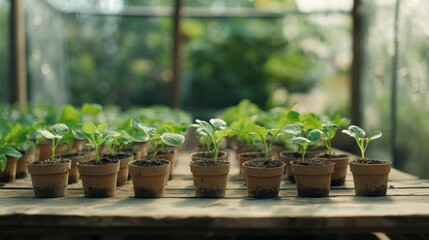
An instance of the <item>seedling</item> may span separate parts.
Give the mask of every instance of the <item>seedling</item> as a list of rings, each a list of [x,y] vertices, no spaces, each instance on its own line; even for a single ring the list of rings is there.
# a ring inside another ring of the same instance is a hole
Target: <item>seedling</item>
[[[247,132],[249,134],[255,135],[259,136],[261,141],[263,144],[265,151],[265,156],[266,160],[269,160],[273,146],[273,142],[274,143],[277,136],[282,133],[287,133],[292,135],[296,135],[300,133],[301,133],[301,131],[297,125],[293,124],[287,124],[284,128],[280,129],[267,129],[258,125],[254,124],[249,124],[244,127],[243,131]],[[269,143],[267,143],[268,141],[269,136],[271,136],[270,140],[269,138]]]
[[[179,134],[166,132],[168,130],[164,129],[161,129],[161,131],[157,131],[157,128],[148,126],[143,123],[138,123],[138,127],[143,130],[143,132],[151,146],[152,152],[152,160],[155,160],[159,148],[164,149],[165,145],[175,147],[177,147],[181,145],[185,142],[185,138],[184,136]]]
[[[117,150],[117,152],[121,152],[123,148],[129,145],[134,142],[138,141],[138,140],[124,131],[120,131],[120,135],[118,136],[113,137],[106,142],[110,152],[112,155],[115,153],[115,147]],[[147,139],[142,141],[143,142],[147,141]]]
[[[365,152],[367,148],[370,141],[380,138],[382,136],[382,132],[380,131],[374,131],[370,133],[367,137],[365,137],[366,135],[365,131],[359,127],[354,125],[350,125],[347,130],[343,130],[342,132],[354,138],[359,148],[360,148],[361,154],[362,159],[365,159]]]
[[[333,155],[332,144],[332,140],[335,136],[339,128],[339,126],[338,124],[330,123],[324,123],[321,130],[322,131],[321,138],[325,143],[329,157],[330,157]]]
[[[309,132],[306,137],[301,136],[292,138],[291,141],[293,144],[297,144],[301,146],[301,151],[302,149],[301,155],[302,153],[302,159],[300,160],[304,161],[306,152],[309,145],[313,142],[320,140],[321,136],[323,133],[322,131],[318,129],[314,129]]]
[[[191,125],[197,127],[196,134],[197,138],[203,138],[205,143],[207,147],[207,152],[214,152],[214,160],[216,161],[218,160],[218,156],[220,144],[223,138],[229,135],[233,131],[227,128],[226,122],[221,119],[210,119],[209,122],[208,122],[199,119],[195,120],[196,124]]]
[[[64,124],[58,123],[46,128],[38,129],[37,128],[37,132],[41,134],[44,137],[51,140],[51,160],[54,161],[56,148],[58,144],[61,140],[65,134],[69,133],[69,128]]]
[[[116,131],[111,131],[107,130],[108,124],[103,123],[96,125],[92,122],[85,122],[83,123],[79,123],[73,126],[72,129],[73,135],[78,139],[87,139],[92,147],[94,147],[96,155],[96,163],[100,162],[99,150],[100,146],[105,143],[111,139],[120,135],[120,133]]]
[[[0,162],[1,172],[3,172],[5,170],[7,162],[7,157],[12,157],[17,158],[22,157],[22,154],[18,151],[12,147],[8,146],[0,146]]]

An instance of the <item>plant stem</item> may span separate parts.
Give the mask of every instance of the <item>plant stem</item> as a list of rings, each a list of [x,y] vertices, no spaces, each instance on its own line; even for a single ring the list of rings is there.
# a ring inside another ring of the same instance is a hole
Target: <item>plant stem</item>
[[[97,164],[100,160],[99,155],[99,145],[94,145],[95,149],[96,157],[96,162]]]
[[[55,139],[54,137],[51,141],[52,146],[51,147],[51,157],[52,161],[54,161],[55,155]]]

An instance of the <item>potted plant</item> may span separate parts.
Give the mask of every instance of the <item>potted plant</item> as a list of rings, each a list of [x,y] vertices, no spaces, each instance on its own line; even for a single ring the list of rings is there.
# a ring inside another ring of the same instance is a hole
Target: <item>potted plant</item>
[[[344,185],[347,173],[347,168],[349,160],[349,155],[345,154],[335,154],[332,147],[332,140],[335,136],[337,132],[340,127],[338,124],[328,122],[323,124],[321,131],[322,131],[321,135],[321,139],[325,142],[326,149],[326,153],[319,155],[319,159],[321,160],[334,162],[335,163],[334,167],[334,171],[331,177],[331,186],[339,186]]]
[[[300,197],[325,197],[329,196],[330,185],[331,181],[331,175],[334,170],[334,163],[327,161],[323,161],[315,159],[309,159],[305,158],[307,149],[309,145],[313,142],[318,141],[323,133],[321,130],[316,129],[310,131],[306,137],[301,136],[299,137],[295,137],[291,139],[292,143],[300,145],[302,151],[300,160],[296,160],[291,163],[291,168],[296,180],[298,195]]]
[[[125,185],[128,179],[129,170],[128,167],[128,163],[134,159],[134,154],[122,152],[122,149],[126,146],[137,140],[125,132],[121,130],[120,135],[113,137],[107,141],[107,145],[109,149],[110,153],[108,154],[104,154],[103,157],[114,160],[118,160],[120,162],[120,166],[119,171],[117,177],[117,186],[121,186]],[[117,149],[115,152],[115,147]]]
[[[138,125],[146,136],[151,147],[151,157],[141,160],[134,160],[129,163],[129,167],[131,175],[135,197],[144,198],[156,198],[163,197],[165,185],[168,179],[171,163],[164,159],[159,159],[157,156],[157,149],[159,149],[160,145],[165,145],[177,147],[183,144],[185,140],[184,136],[179,134],[163,132],[164,133],[159,132],[156,128],[148,126],[140,122]]]
[[[51,158],[45,161],[38,161],[26,164],[31,177],[34,193],[36,197],[46,198],[61,197],[67,195],[67,187],[69,171],[71,166],[71,161],[67,159],[56,158],[55,155],[56,148],[60,141],[67,132],[69,132],[69,128],[65,124],[58,123],[46,128],[37,129],[37,132],[47,139],[49,139],[51,143]]]
[[[358,196],[385,196],[387,191],[388,175],[391,169],[391,162],[369,159],[365,158],[365,152],[370,142],[381,137],[382,133],[379,131],[374,131],[366,135],[365,131],[359,127],[354,125],[350,125],[347,130],[343,130],[342,132],[354,138],[361,152],[361,158],[350,162],[350,169],[352,173],[355,187],[355,194]]]
[[[22,156],[21,153],[12,147],[1,144],[0,147],[0,182],[6,183],[15,181],[16,164],[18,159]]]
[[[78,123],[71,128],[76,139],[87,139],[92,147],[94,147],[95,153],[95,159],[91,159],[87,161],[79,162],[77,166],[82,179],[82,183],[85,197],[96,198],[113,197],[115,193],[117,180],[117,176],[119,169],[119,161],[107,158],[100,158],[100,146],[110,139],[121,134],[115,131],[107,131],[108,124],[104,123],[96,125],[92,122],[86,122],[82,123]]]
[[[271,153],[275,139],[279,134],[288,133],[293,135],[297,134],[299,129],[296,128],[296,125],[289,124],[281,129],[272,128],[274,129],[269,129],[253,124],[249,124],[242,129],[249,134],[256,135],[259,137],[264,147],[265,152],[265,156],[263,159],[259,159],[247,161],[242,164],[246,180],[248,192],[248,196],[252,198],[273,198],[278,197],[280,188],[281,178],[283,174],[285,164],[281,161],[277,159],[271,160]]]
[[[202,160],[193,160],[190,164],[190,169],[193,175],[194,185],[197,197],[206,198],[221,198],[225,196],[227,182],[227,178],[230,168],[230,162],[226,161],[223,155],[218,154],[221,141],[233,131],[227,128],[226,122],[220,119],[212,119],[208,122],[196,119],[196,123],[191,126],[197,127],[196,132],[196,136],[203,138],[207,146],[208,150],[204,153],[206,158]]]

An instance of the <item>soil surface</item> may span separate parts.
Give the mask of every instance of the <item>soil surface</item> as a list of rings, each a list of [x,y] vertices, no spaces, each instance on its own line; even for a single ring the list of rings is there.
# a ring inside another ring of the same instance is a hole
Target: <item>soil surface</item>
[[[202,153],[197,153],[193,156],[200,158],[214,158],[215,156],[214,152],[208,152],[210,153],[204,152],[200,152]],[[223,152],[218,152],[218,156],[217,157],[219,158],[225,156],[225,153]]]
[[[105,165],[114,164],[118,162],[118,160],[116,160],[105,158],[101,158],[99,162],[98,161],[97,163],[95,159],[88,161],[80,162],[81,165]]]
[[[248,167],[265,168],[277,168],[282,166],[283,164],[283,162],[279,160],[251,160],[253,161],[248,161],[243,164]]]
[[[358,159],[354,161],[353,162],[353,163],[362,164],[385,164],[389,162],[385,161],[378,160],[366,159]]]
[[[170,163],[166,160],[160,159],[150,160],[144,159],[146,160],[139,160],[132,163],[133,166],[148,167],[161,166],[169,164]]]
[[[302,156],[302,154],[298,152],[285,152],[287,153],[283,153],[282,155],[293,158],[301,158]],[[305,158],[312,158],[316,156],[315,154],[311,153],[306,153],[305,156]]]
[[[126,153],[119,153],[115,154],[105,154],[101,157],[113,160],[119,160],[128,158],[132,156],[133,156],[133,155]]]
[[[341,154],[335,155],[337,154],[331,155],[327,154],[329,153],[325,153],[321,155],[318,156],[321,158],[335,158],[333,159],[338,158],[344,158],[349,156],[345,154]]]
[[[70,158],[77,157],[81,157],[85,155],[84,153],[69,153],[67,154],[61,154],[61,157],[64,158]]]
[[[192,161],[190,164],[194,166],[224,166],[229,164],[229,162],[227,161],[210,161],[204,160],[201,160],[197,161]]]
[[[54,161],[49,160],[41,161],[35,161],[29,164],[39,165],[43,165],[58,164],[70,162],[70,160],[61,158],[55,158]]]
[[[293,161],[294,164],[297,164],[303,166],[325,166],[330,165],[330,163],[329,161],[317,160],[312,160],[306,159],[303,161]]]
[[[245,158],[265,158],[266,154],[261,152],[259,153],[260,152],[256,153],[257,152],[253,153],[243,154],[241,156]]]

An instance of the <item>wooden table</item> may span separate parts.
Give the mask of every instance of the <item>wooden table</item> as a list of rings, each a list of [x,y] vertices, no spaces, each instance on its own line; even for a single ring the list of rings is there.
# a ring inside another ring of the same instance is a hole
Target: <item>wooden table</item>
[[[94,233],[104,230],[117,233],[124,232],[166,233],[238,235],[246,233],[262,234],[333,233],[337,231],[345,233],[381,232],[424,233],[429,232],[429,181],[393,169],[390,175],[388,197],[354,197],[352,175],[348,174],[345,186],[332,188],[328,198],[297,198],[296,186],[283,180],[279,198],[264,200],[248,199],[246,187],[238,173],[238,166],[234,158],[230,174],[226,196],[222,199],[203,199],[195,198],[193,184],[188,164],[190,160],[189,154],[180,154],[175,171],[175,176],[166,187],[165,197],[161,199],[138,199],[133,197],[132,183],[117,188],[116,197],[104,199],[89,199],[84,197],[80,182],[69,186],[68,197],[53,199],[34,199],[30,178],[21,179],[0,188],[0,232],[55,232]]]

